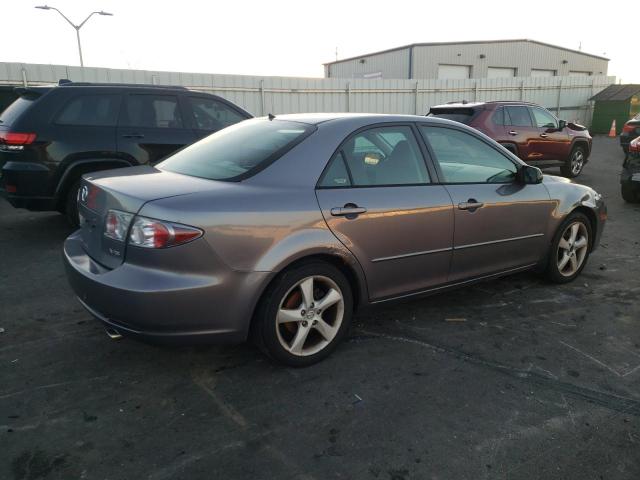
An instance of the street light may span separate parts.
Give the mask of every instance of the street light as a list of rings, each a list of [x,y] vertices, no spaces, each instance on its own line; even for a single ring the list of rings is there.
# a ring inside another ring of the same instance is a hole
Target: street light
[[[76,31],[78,47],[80,63],[80,66],[83,67],[83,60],[81,47],[80,36],[80,30],[89,19],[95,14],[106,16],[112,16],[114,14],[103,11],[95,11],[91,13],[78,25],[77,25],[72,22],[59,10],[57,8],[46,5],[41,6],[37,6],[34,8],[45,10],[53,10],[59,13]]]

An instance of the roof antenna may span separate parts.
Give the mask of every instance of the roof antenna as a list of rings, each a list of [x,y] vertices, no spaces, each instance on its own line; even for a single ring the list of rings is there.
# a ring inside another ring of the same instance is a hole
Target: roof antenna
[[[270,113],[268,115],[268,119],[271,121],[275,119],[277,117],[274,114]]]

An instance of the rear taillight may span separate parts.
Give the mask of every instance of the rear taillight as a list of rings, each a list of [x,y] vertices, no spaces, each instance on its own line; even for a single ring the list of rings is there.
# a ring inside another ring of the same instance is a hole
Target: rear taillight
[[[134,215],[116,210],[109,210],[106,217],[104,235],[115,240],[121,241],[125,241],[129,227],[134,216]]]
[[[140,247],[149,248],[165,248],[175,246],[186,243],[202,236],[203,232],[196,228],[178,224],[151,219],[143,217],[136,217],[131,228],[129,236],[129,244]]]
[[[34,133],[3,132],[0,132],[0,143],[11,146],[22,146],[30,144],[34,142],[36,138],[36,134]]]
[[[624,124],[622,132],[625,133],[629,133],[634,132],[637,127],[638,127],[637,125],[629,124]]]
[[[137,216],[116,210],[109,210],[105,220],[104,235],[115,240],[122,241],[128,240],[129,245],[147,248],[166,248],[186,243],[202,236],[203,232],[199,229],[183,225]]]

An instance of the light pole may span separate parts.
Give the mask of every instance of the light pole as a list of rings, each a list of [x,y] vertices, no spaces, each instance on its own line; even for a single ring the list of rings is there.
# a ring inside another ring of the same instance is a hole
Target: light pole
[[[41,6],[37,6],[34,8],[45,10],[53,10],[59,13],[76,31],[80,64],[81,67],[83,67],[83,60],[81,47],[80,34],[80,30],[89,19],[95,14],[106,16],[112,16],[114,14],[103,11],[95,11],[91,13],[78,25],[77,25],[72,22],[59,10],[57,8],[46,5]]]

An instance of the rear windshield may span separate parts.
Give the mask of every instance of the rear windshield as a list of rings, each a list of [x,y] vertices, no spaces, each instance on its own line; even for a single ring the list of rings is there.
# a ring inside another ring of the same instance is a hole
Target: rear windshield
[[[36,98],[30,97],[26,97],[22,96],[17,99],[6,108],[0,115],[0,125],[5,126],[9,126],[24,112],[31,106],[35,99]]]
[[[427,116],[431,117],[435,117],[442,118],[459,122],[465,124],[469,124],[478,113],[472,108],[432,108]]]
[[[157,167],[167,171],[214,180],[238,181],[255,174],[277,159],[315,130],[315,126],[297,122],[261,119],[245,121],[223,129],[182,150],[160,163]]]

